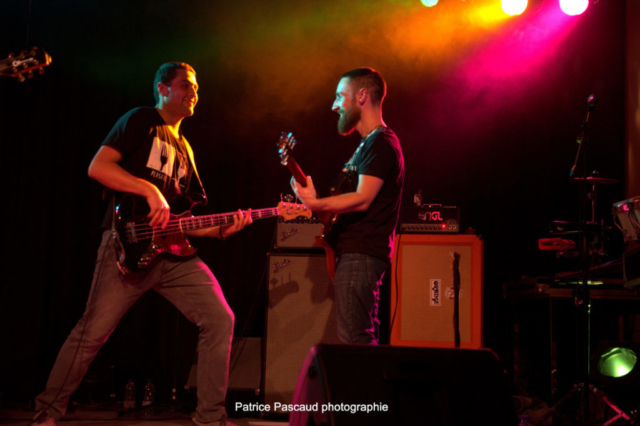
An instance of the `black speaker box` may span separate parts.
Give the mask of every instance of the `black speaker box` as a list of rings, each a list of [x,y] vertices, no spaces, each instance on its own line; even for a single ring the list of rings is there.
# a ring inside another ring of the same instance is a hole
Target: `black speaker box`
[[[467,426],[476,425],[510,426],[519,424],[508,388],[508,378],[497,356],[490,349],[457,349],[348,345],[317,345],[309,351],[299,375],[290,411],[290,426],[326,425],[330,426],[355,425]]]

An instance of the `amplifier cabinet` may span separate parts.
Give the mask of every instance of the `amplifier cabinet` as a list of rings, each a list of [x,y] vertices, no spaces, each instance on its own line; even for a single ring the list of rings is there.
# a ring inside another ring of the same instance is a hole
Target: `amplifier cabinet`
[[[320,254],[271,253],[269,259],[268,305],[266,311],[266,334],[264,378],[264,403],[273,406],[277,402],[283,404],[291,404],[292,399],[299,371],[310,348],[319,343],[339,343],[336,328],[333,287],[327,271],[325,256]]]
[[[315,243],[315,237],[322,236],[323,226],[316,217],[311,219],[299,218],[294,220],[286,221],[280,218],[277,223],[274,248],[287,250],[291,249],[314,250],[323,250],[320,246]]]
[[[446,348],[455,347],[455,340],[453,320],[454,309],[453,292],[453,252],[460,253],[459,271],[460,276],[459,315],[460,347],[473,349],[482,347],[482,294],[483,272],[483,242],[477,235],[398,234],[395,239],[395,249],[392,261],[390,315],[393,321],[395,311],[395,320],[390,333],[390,344],[399,346],[438,347]]]

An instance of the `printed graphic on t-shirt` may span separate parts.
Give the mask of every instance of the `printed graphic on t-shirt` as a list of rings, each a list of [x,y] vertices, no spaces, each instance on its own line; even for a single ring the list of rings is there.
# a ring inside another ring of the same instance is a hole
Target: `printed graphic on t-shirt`
[[[172,145],[154,136],[154,138],[147,164],[147,167],[153,170],[151,173],[152,177],[165,181],[170,178],[174,177],[173,173],[176,169],[174,166],[175,162],[178,161],[177,176],[177,180],[180,181],[186,175],[186,171],[183,165],[184,163],[177,158],[177,151]]]

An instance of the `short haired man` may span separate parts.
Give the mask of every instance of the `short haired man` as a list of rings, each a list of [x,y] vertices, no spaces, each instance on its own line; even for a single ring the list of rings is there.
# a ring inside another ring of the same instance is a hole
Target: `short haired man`
[[[103,235],[86,310],[60,350],[44,392],[36,398],[37,415],[33,424],[52,426],[65,412],[71,395],[79,385],[92,360],[126,312],[146,291],[153,289],[171,302],[200,329],[198,349],[198,404],[193,425],[228,425],[224,404],[228,380],[229,357],[233,332],[234,316],[224,297],[220,285],[205,263],[195,256],[177,261],[160,256],[143,270],[123,275],[116,263],[116,242],[108,228]],[[134,108],[119,119],[94,157],[89,168],[89,176],[113,191],[135,195],[149,207],[149,226],[165,229],[170,219],[170,202],[178,198],[187,191],[194,175],[198,181],[191,148],[180,130],[181,120],[192,115],[198,100],[198,85],[194,69],[186,63],[173,62],[164,64],[158,69],[154,82],[155,107]],[[239,231],[252,222],[250,210],[243,212],[239,210],[235,216],[233,224],[202,229],[188,235],[225,238]],[[110,208],[105,223],[109,225],[114,210]]]
[[[342,136],[357,131],[362,141],[345,167],[348,172],[347,185],[340,195],[318,198],[312,179],[308,175],[306,188],[293,181],[295,191],[303,202],[312,210],[339,214],[338,219],[327,238],[336,250],[336,270],[333,282],[337,315],[338,336],[341,342],[349,344],[377,344],[379,339],[379,321],[378,316],[379,288],[382,278],[390,263],[404,180],[404,160],[399,140],[393,131],[383,122],[382,105],[386,92],[386,84],[379,72],[371,68],[358,68],[343,74],[338,84],[332,110],[339,114],[338,131]]]

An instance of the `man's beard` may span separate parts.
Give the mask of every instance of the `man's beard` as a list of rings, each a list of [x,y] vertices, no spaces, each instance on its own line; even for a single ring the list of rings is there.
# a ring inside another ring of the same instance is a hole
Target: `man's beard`
[[[345,136],[353,132],[357,124],[361,118],[361,109],[354,101],[344,114],[341,114],[338,123],[338,130],[339,134]]]

